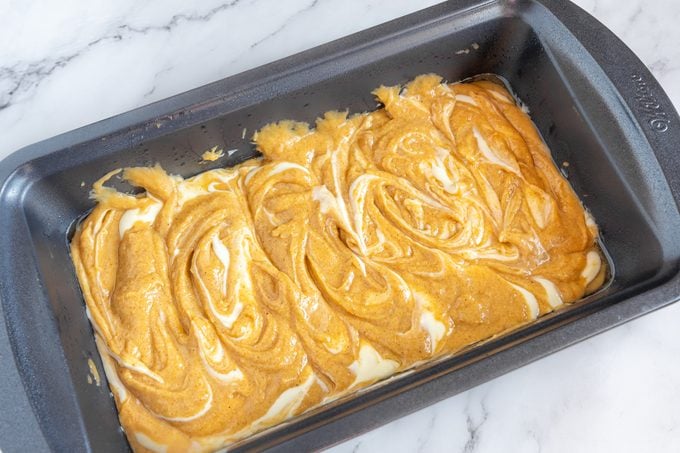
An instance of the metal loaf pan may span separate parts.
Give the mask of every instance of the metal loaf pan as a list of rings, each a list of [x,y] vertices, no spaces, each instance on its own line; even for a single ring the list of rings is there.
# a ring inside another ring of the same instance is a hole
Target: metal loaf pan
[[[370,91],[379,85],[402,83],[421,73],[436,72],[452,81],[487,72],[503,76],[532,112],[532,116],[558,163],[569,162],[568,179],[598,222],[614,268],[609,287],[584,301],[564,308],[528,326],[470,348],[450,358],[428,364],[243,441],[236,448],[251,449],[275,448],[296,451],[323,447],[365,431],[457,393],[604,330],[675,301],[680,297],[679,261],[680,119],[663,90],[633,53],[606,28],[577,7],[563,0],[475,1],[460,0],[436,6],[334,42],[24,148],[0,164],[0,298],[6,330],[0,338],[12,346],[14,360],[4,360],[0,377],[19,375],[24,388],[12,389],[18,413],[16,427],[0,427],[2,439],[42,436],[52,451],[124,451],[128,449],[108,387],[86,384],[89,357],[102,369],[66,244],[75,221],[93,205],[87,191],[94,180],[115,167],[160,164],[170,172],[189,176],[216,166],[233,165],[257,154],[250,143],[241,138],[244,127],[249,134],[269,121],[287,118],[310,121],[327,110],[348,108],[352,113],[376,108]],[[211,165],[199,165],[199,153],[215,145],[237,152]]]

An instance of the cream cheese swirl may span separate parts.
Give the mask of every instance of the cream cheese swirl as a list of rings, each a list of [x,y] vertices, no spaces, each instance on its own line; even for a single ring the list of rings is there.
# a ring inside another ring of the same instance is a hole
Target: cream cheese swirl
[[[556,167],[533,124],[504,88],[489,82],[445,84],[436,75],[424,75],[403,87],[379,87],[374,93],[384,108],[356,115],[329,111],[312,130],[307,124],[285,121],[263,127],[253,138],[263,157],[229,169],[211,170],[185,180],[156,167],[123,169],[122,178],[146,191],[135,197],[103,186],[115,171],[96,182],[92,193],[99,203],[79,227],[72,243],[72,255],[121,422],[135,451],[210,451],[427,360],[445,355],[533,320],[600,287],[606,274],[605,262],[597,245],[597,227]]]

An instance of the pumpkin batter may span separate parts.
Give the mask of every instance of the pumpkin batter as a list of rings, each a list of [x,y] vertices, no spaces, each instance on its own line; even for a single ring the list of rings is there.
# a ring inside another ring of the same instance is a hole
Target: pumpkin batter
[[[71,244],[72,256],[123,427],[135,451],[202,451],[216,449],[431,358],[449,355],[464,347],[531,321],[602,286],[606,271],[597,243],[598,229],[556,167],[532,122],[503,87],[490,82],[446,84],[436,75],[420,76],[405,87],[379,87],[374,93],[385,108],[355,116],[329,111],[311,130],[307,124],[288,121],[266,125],[253,138],[263,156],[233,168],[211,170],[185,180],[158,168],[124,168],[121,177],[146,191],[136,197],[103,186],[115,171],[95,183],[92,194],[99,203],[81,224]]]

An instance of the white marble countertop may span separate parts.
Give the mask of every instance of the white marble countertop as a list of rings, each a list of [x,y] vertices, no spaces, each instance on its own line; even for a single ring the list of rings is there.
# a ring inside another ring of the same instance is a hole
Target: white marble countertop
[[[19,147],[181,92],[408,13],[437,2],[430,0],[343,0],[248,0],[187,2],[183,0],[120,1],[90,0],[35,1],[0,0],[0,159]],[[676,304],[591,339],[335,447],[333,451],[440,451],[465,452],[680,451],[680,304]],[[661,82],[676,106],[680,106],[680,3],[676,0],[580,0],[576,1],[619,35],[642,59]]]

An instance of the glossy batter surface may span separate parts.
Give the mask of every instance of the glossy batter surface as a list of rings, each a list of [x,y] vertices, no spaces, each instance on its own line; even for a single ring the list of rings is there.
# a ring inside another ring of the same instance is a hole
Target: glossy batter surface
[[[207,171],[187,180],[166,174],[160,167],[124,169],[122,177],[146,192],[134,197],[103,186],[113,174],[106,175],[92,189],[98,204],[80,226],[72,242],[72,255],[123,427],[135,451],[198,451],[215,449],[419,363],[457,350],[530,321],[601,286],[606,272],[596,242],[598,229],[556,167],[532,122],[503,87],[489,82],[445,84],[436,75],[420,76],[405,87],[381,87],[374,92],[384,109],[352,116],[331,111],[311,129],[305,124],[286,121],[265,126],[253,138],[263,157],[232,168]]]

